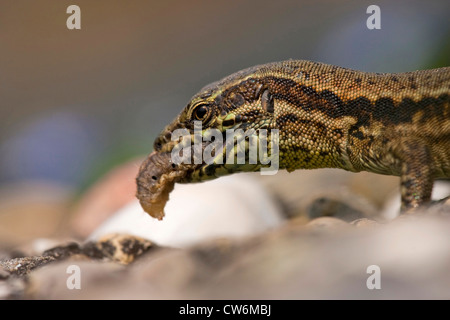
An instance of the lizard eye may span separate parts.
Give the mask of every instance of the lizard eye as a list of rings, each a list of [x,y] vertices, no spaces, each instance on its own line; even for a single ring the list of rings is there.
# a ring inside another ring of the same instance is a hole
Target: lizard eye
[[[206,121],[205,120],[209,117],[211,112],[210,111],[209,105],[203,104],[199,104],[201,105],[196,106],[192,112],[192,116],[194,120]]]
[[[268,89],[264,90],[261,96],[261,105],[264,110],[265,111],[271,113],[275,112],[274,111],[274,103],[273,98]]]

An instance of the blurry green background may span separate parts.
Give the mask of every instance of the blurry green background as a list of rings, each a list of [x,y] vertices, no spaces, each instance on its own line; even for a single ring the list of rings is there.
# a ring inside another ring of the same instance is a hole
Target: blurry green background
[[[0,186],[4,190],[13,184],[26,181],[47,181],[79,193],[113,166],[129,158],[150,153],[155,135],[186,105],[190,98],[203,86],[240,69],[258,64],[287,59],[308,59],[366,71],[383,72],[397,72],[450,65],[450,1],[330,1],[191,1],[184,1],[40,0],[2,1],[0,5]],[[66,25],[66,7],[76,3],[81,9],[81,30],[67,30]],[[371,3],[381,7],[381,30],[368,30],[366,9]]]

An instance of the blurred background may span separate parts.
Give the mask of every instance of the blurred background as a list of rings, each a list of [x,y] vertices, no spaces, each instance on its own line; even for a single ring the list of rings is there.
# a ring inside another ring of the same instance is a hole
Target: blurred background
[[[167,123],[171,121],[201,87],[238,70],[257,64],[288,59],[308,59],[365,71],[380,72],[399,72],[450,65],[450,1],[335,1],[331,0],[289,1],[148,1],[139,0],[127,1],[98,0],[94,1],[32,0],[11,1],[0,0],[0,245],[7,246],[35,237],[53,234],[82,194],[109,171],[120,164],[151,152],[154,138]],[[367,6],[377,4],[381,10],[381,30],[369,30],[366,26]],[[66,9],[71,3],[81,7],[81,30],[68,30]],[[37,228],[36,224],[43,221],[44,225]]]

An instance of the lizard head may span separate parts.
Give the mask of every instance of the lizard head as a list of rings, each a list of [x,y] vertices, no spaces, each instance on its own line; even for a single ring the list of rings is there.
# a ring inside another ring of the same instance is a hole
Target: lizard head
[[[163,129],[154,142],[154,151],[141,166],[137,179],[138,189],[138,197],[146,211],[157,217],[162,217],[162,205],[154,206],[161,201],[166,202],[175,182],[185,183],[202,181],[241,171],[251,172],[261,170],[261,174],[272,174],[280,168],[290,171],[300,168],[343,167],[336,159],[342,158],[340,150],[345,150],[345,140],[343,128],[347,120],[339,114],[341,101],[332,89],[341,82],[341,77],[335,77],[336,70],[325,65],[306,61],[290,61],[273,63],[252,67],[235,73],[200,90],[173,121]],[[181,162],[176,160],[182,151]],[[320,81],[323,77],[327,81]]]
[[[172,152],[176,146],[180,146],[179,134],[175,138],[174,133],[182,131],[189,136],[191,143],[195,141],[195,132],[201,133],[201,146],[202,152],[214,142],[219,146],[218,140],[225,144],[228,132],[236,133],[236,137],[243,132],[246,136],[247,141],[245,145],[247,157],[250,145],[248,141],[255,138],[257,139],[261,129],[274,129],[276,123],[274,115],[274,102],[270,87],[265,84],[262,78],[253,77],[258,67],[254,67],[239,72],[211,84],[200,90],[190,101],[173,122],[166,126],[156,139],[154,143],[154,151],[159,152]],[[224,148],[220,151],[215,148],[213,155],[222,157],[223,163],[217,160],[214,164],[195,161],[189,166],[184,166],[189,172],[186,178],[186,182],[209,179],[239,171],[256,171],[261,167],[261,163],[245,164],[238,164],[234,161],[227,161]],[[238,152],[234,152],[235,157]],[[193,150],[192,155],[196,152]]]

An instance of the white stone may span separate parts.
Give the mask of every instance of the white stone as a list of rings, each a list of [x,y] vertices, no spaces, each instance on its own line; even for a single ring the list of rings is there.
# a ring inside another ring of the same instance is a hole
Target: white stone
[[[143,211],[137,200],[131,202],[120,210],[93,232],[89,239],[94,240],[108,233],[125,233],[145,238],[163,246],[180,247],[186,247],[207,240],[219,238],[240,238],[254,235],[275,227],[283,223],[280,209],[276,203],[255,178],[248,174],[235,174],[218,179],[200,183],[190,184],[176,184],[165,207],[165,218],[161,221],[156,220]]]

